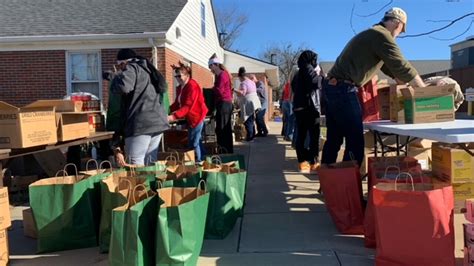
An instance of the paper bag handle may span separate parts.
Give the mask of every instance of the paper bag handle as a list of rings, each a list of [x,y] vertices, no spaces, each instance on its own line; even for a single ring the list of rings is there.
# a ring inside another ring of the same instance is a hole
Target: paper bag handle
[[[136,201],[135,195],[136,191],[136,189],[140,187],[143,188],[144,188],[145,194],[146,194],[146,198],[148,198],[148,194],[146,190],[147,190],[146,186],[142,184],[140,184],[136,185],[133,189],[132,194],[133,195],[132,198],[133,196],[134,206],[137,202]]]
[[[216,148],[216,154],[227,154],[228,152],[226,148],[218,145]]]
[[[68,166],[73,166],[75,170],[76,181],[78,178],[78,171],[77,166],[73,163],[69,163],[65,165],[63,169],[67,172],[66,169]]]
[[[196,189],[196,197],[200,197],[198,196],[205,194],[207,191],[207,186],[205,181],[204,180],[200,180]],[[200,194],[199,191],[202,190],[205,192],[202,194]]]
[[[397,182],[400,176],[404,175],[410,178],[411,181],[412,191],[415,191],[414,185],[414,181],[412,175],[410,173],[406,172],[402,172],[398,174],[395,180],[394,187],[396,192],[397,190],[397,183],[399,182]]]
[[[348,154],[351,160],[351,162],[354,162],[354,166],[358,167],[357,160],[356,160],[354,155],[352,151],[348,151]]]
[[[215,163],[215,164],[220,166],[221,164],[222,166],[222,160],[220,156],[218,155],[214,155],[210,157],[211,163]]]
[[[93,159],[89,159],[86,163],[86,171],[89,171],[89,164],[92,162],[94,162],[96,167],[95,169],[99,169],[99,166],[97,160]]]
[[[173,154],[169,154],[171,155],[168,155],[165,159],[166,162],[171,161],[169,162],[173,161],[175,165],[176,165],[178,161],[177,156],[176,158]]]
[[[62,169],[58,171],[57,171],[55,175],[55,177],[59,177],[58,176],[59,173],[63,173],[63,177],[66,177],[67,175],[67,174],[66,170]]]
[[[163,187],[163,182],[162,184],[161,180],[157,180],[157,190],[160,189],[164,188]]]
[[[387,166],[384,173],[383,177],[384,179],[388,176],[387,175],[389,169],[393,169],[398,170],[398,174],[397,176],[399,175],[401,171],[399,167],[394,165],[390,165],[392,166]]]
[[[128,189],[127,200],[129,200],[130,194],[132,188],[132,184],[131,181],[125,178],[121,178],[123,179],[120,179],[118,184],[116,188],[116,191],[118,191],[121,183],[124,181],[128,184]]]
[[[106,168],[102,168],[104,164],[108,164],[109,166],[108,170],[109,169],[112,173],[113,166],[112,168],[112,163],[110,161],[106,160],[105,160],[101,162],[99,166],[99,169],[104,169]]]
[[[173,154],[170,155],[173,155],[174,153],[176,160],[176,161],[184,161],[184,157],[183,156],[182,160],[179,160],[179,152],[176,150],[173,149],[169,151]]]

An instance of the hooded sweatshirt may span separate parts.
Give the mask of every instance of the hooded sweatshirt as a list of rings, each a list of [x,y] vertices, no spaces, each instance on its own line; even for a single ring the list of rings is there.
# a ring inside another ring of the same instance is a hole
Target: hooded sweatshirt
[[[293,92],[293,110],[297,111],[310,108],[311,109],[320,112],[320,91],[321,87],[322,77],[316,73],[315,68],[317,65],[317,54],[311,51],[307,50],[302,52],[297,61],[299,71],[294,77],[291,83],[291,87]]]
[[[124,133],[125,137],[160,133],[168,129],[169,125],[166,113],[161,103],[160,95],[151,82],[150,75],[150,68],[148,68],[146,60],[140,59],[132,59],[126,66],[124,70],[115,75],[111,83],[111,91],[114,93],[122,94],[122,117],[125,121],[125,126]]]

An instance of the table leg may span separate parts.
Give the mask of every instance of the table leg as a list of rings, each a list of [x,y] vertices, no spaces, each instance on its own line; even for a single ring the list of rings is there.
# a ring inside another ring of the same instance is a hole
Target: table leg
[[[474,157],[474,153],[469,149],[468,148],[468,144],[466,143],[459,143],[458,146],[462,149],[464,150],[473,157]]]
[[[396,138],[396,148],[397,146],[396,151],[397,156],[400,156],[400,137],[397,133]]]
[[[374,156],[377,157],[378,144],[377,140],[377,136],[378,132],[377,131],[373,131],[374,139]]]

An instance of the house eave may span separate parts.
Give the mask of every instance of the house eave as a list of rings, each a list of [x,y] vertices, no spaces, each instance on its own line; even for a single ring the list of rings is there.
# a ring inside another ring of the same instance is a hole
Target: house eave
[[[32,36],[20,36],[4,37],[0,37],[0,43],[29,43],[63,41],[96,41],[119,40],[148,39],[151,38],[166,40],[166,32],[146,32],[144,33],[115,34],[93,34],[71,35],[54,35]]]

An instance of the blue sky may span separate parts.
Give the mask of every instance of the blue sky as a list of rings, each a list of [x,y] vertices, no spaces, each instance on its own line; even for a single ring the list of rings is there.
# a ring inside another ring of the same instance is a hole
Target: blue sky
[[[320,56],[320,61],[334,61],[347,43],[354,36],[350,22],[351,11],[354,5],[353,27],[357,33],[368,28],[379,21],[387,9],[395,6],[400,7],[408,13],[407,34],[416,34],[430,31],[437,28],[445,26],[448,22],[432,22],[428,20],[452,20],[463,15],[474,11],[474,0],[393,0],[389,7],[374,15],[367,17],[361,17],[356,15],[368,15],[374,13],[391,1],[389,0],[213,0],[215,8],[230,6],[236,6],[244,13],[248,15],[249,21],[245,26],[239,39],[235,43],[233,47],[243,53],[257,58],[265,48],[273,44],[290,43],[297,47],[302,44],[315,50]],[[400,39],[396,39],[405,57],[411,60],[444,59],[450,59],[450,45],[465,40],[467,36],[474,36],[474,16],[470,16],[456,23],[445,30],[426,36]],[[430,37],[446,39],[454,37],[466,31],[471,23],[473,24],[470,30],[463,35],[453,40],[445,41],[436,40]]]

